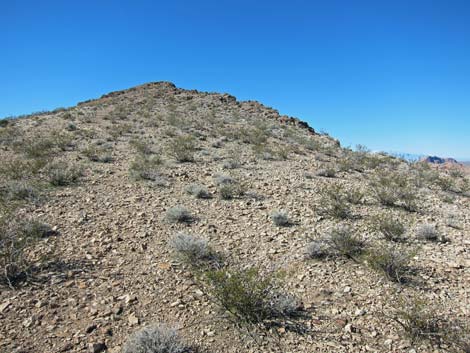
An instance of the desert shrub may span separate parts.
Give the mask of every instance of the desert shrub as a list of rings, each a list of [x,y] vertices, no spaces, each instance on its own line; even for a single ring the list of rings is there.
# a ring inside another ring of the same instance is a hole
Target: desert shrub
[[[0,199],[7,201],[32,201],[38,199],[38,190],[31,184],[24,181],[10,181],[3,184],[4,185],[0,184]]]
[[[229,176],[223,175],[216,175],[214,178],[215,183],[217,186],[220,198],[224,200],[230,200],[236,197],[242,196],[244,193],[244,189],[242,185],[235,179]]]
[[[178,136],[173,139],[169,145],[169,154],[173,157],[179,162],[194,162],[194,154],[196,150],[196,146],[195,141],[193,137],[189,135],[183,136]]]
[[[223,184],[218,187],[218,190],[220,198],[224,200],[230,200],[240,196],[244,195],[245,192],[242,185],[238,183],[234,184]]]
[[[406,230],[405,226],[397,219],[388,214],[382,214],[376,216],[372,218],[372,225],[373,229],[383,235],[385,239],[392,241],[400,241],[402,240]]]
[[[171,223],[187,223],[192,221],[193,220],[193,216],[191,214],[189,210],[182,206],[176,206],[169,208],[166,212],[166,220]]]
[[[15,280],[26,273],[30,267],[26,254],[27,249],[34,245],[40,237],[45,236],[50,231],[50,227],[37,221],[30,220],[20,221],[17,216],[13,214],[0,216],[0,278],[10,284]]]
[[[439,176],[435,181],[436,184],[444,191],[452,191],[456,189],[455,180],[449,176]]]
[[[177,333],[176,330],[165,325],[159,323],[147,326],[143,328],[131,335],[123,347],[123,353],[186,353],[190,352],[190,347],[185,344]]]
[[[357,205],[361,204],[363,201],[365,196],[363,191],[359,189],[352,187],[354,188],[348,188],[345,192],[345,197],[348,202],[352,204]]]
[[[49,183],[54,186],[66,186],[71,185],[77,183],[79,179],[83,174],[82,170],[79,166],[63,161],[54,161],[47,166],[46,175]]]
[[[138,154],[143,155],[149,155],[154,153],[154,151],[151,145],[144,141],[137,139],[131,139],[129,143],[131,146]]]
[[[214,178],[215,184],[218,186],[222,185],[235,184],[237,183],[236,179],[226,175],[215,175]]]
[[[395,322],[399,324],[408,338],[414,343],[418,341],[426,340],[439,344],[445,335],[444,328],[444,322],[432,306],[426,304],[425,300],[414,298],[410,300],[399,300],[395,308],[392,318]]]
[[[201,239],[188,234],[182,233],[178,233],[169,240],[169,245],[177,255],[180,258],[185,262],[196,266],[208,261],[213,258],[213,253],[205,239]]]
[[[271,219],[275,225],[280,226],[284,226],[282,227],[288,226],[290,225],[290,221],[288,215],[285,211],[275,211],[270,215]]]
[[[446,225],[452,228],[457,229],[461,229],[461,221],[459,215],[456,213],[448,212],[445,216]]]
[[[71,122],[67,124],[65,128],[68,131],[72,132],[78,130],[77,125]]]
[[[406,175],[392,172],[383,171],[378,173],[370,184],[373,196],[384,206],[400,206],[410,211],[416,210],[416,206],[417,190],[412,185],[410,181]]]
[[[335,177],[336,173],[336,170],[332,168],[326,168],[322,169],[319,169],[316,173],[317,176],[319,176],[331,178]]]
[[[110,153],[109,152],[109,148],[105,146],[101,146],[91,145],[86,148],[82,152],[90,161],[104,163],[109,163],[113,161],[113,159]]]
[[[423,224],[416,229],[416,236],[419,240],[434,241],[440,241],[441,239],[442,238],[435,225],[427,224]]]
[[[14,156],[16,157],[2,159],[0,166],[0,174],[3,178],[7,179],[16,180],[21,180],[29,178],[37,175],[47,163],[47,159],[26,159],[19,156]]]
[[[369,249],[365,257],[368,265],[374,270],[380,273],[390,280],[399,283],[404,282],[410,272],[409,265],[411,255],[403,250],[387,247],[377,247],[373,249]]]
[[[58,151],[64,151],[68,148],[72,147],[73,135],[57,130],[54,130],[50,132],[38,132],[30,136],[24,136],[21,142],[17,143],[15,148],[17,152],[23,153],[26,157],[34,159],[35,158],[46,158],[57,154]]]
[[[217,270],[210,270],[205,272],[205,280],[208,285],[210,295],[215,302],[238,323],[245,324],[259,324],[270,326],[278,324],[280,319],[292,317],[299,312],[299,306],[294,297],[282,292],[278,284],[273,276],[261,276],[257,269],[252,268],[244,270],[233,270],[229,269]]]
[[[196,198],[201,199],[206,199],[211,198],[211,195],[207,188],[201,185],[197,184],[191,184],[186,188],[186,192]]]
[[[308,259],[322,259],[326,258],[331,255],[331,251],[330,247],[328,243],[325,239],[315,239],[317,240],[312,240],[307,246],[305,250],[305,258]]]
[[[352,259],[356,259],[358,255],[362,254],[364,247],[364,241],[359,239],[354,233],[350,227],[341,225],[332,229],[326,238],[332,251],[338,255],[344,257]]]
[[[139,180],[148,180],[155,181],[160,178],[160,168],[163,163],[159,155],[155,155],[149,156],[145,155],[136,157],[131,163],[129,169],[129,174],[132,179]]]
[[[351,214],[349,205],[347,202],[345,192],[343,187],[339,184],[333,184],[323,188],[320,192],[321,197],[317,208],[318,212],[322,215],[340,219],[344,219],[350,217]]]
[[[223,160],[222,167],[224,169],[235,169],[240,167],[240,163],[237,161],[232,159],[228,159],[224,161]]]

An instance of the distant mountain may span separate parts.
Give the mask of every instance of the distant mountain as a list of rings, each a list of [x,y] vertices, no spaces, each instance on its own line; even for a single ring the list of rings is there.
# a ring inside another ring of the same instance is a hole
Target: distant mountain
[[[444,158],[436,156],[427,156],[420,159],[420,161],[421,161],[433,164],[460,164],[456,159],[452,158]]]

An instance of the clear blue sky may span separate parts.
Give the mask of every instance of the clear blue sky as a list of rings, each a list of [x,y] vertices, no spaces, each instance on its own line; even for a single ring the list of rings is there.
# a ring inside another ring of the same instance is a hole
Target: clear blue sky
[[[168,80],[184,88],[232,93],[240,99],[255,99],[278,109],[281,113],[296,116],[340,139],[344,145],[366,144],[370,149],[441,155],[470,160],[470,0],[421,0],[237,1],[142,1],[136,0],[24,1],[0,1],[0,116],[15,115],[70,105],[114,90],[123,89],[149,81]]]

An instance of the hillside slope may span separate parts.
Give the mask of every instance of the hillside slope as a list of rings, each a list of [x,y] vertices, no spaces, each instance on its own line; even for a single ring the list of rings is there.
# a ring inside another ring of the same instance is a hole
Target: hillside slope
[[[0,129],[0,212],[2,286],[0,290],[0,352],[120,352],[131,333],[158,321],[177,328],[180,336],[194,351],[209,352],[429,352],[465,351],[469,332],[465,326],[470,308],[466,289],[470,281],[469,234],[470,226],[469,179],[456,170],[435,171],[420,163],[410,164],[389,156],[345,149],[333,138],[319,133],[300,120],[279,115],[276,111],[255,102],[239,102],[230,95],[179,89],[167,82],[147,84],[78,104],[74,107],[2,122]],[[268,310],[249,316],[264,305]],[[188,238],[174,237],[184,232]]]

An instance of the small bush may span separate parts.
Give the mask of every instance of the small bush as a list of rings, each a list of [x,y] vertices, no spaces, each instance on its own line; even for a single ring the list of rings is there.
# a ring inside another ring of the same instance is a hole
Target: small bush
[[[83,153],[90,161],[104,163],[109,163],[113,161],[113,159],[110,153],[109,152],[108,148],[92,145],[83,150]]]
[[[40,237],[45,237],[51,228],[37,221],[18,221],[13,214],[8,217],[4,216],[0,218],[0,277],[5,281],[11,285],[12,281],[16,280],[27,272],[30,267],[26,254],[27,249],[34,245]]]
[[[400,241],[402,240],[406,230],[405,226],[398,220],[387,214],[383,214],[377,216],[372,219],[372,225],[373,229],[383,235],[387,240],[394,241]]]
[[[206,240],[202,239],[183,233],[179,233],[172,237],[169,242],[170,246],[175,252],[183,261],[192,265],[199,265],[211,259],[212,257],[212,252]]]
[[[353,232],[351,228],[347,226],[339,226],[332,229],[328,235],[327,234],[326,240],[333,253],[337,254],[337,255],[352,259],[356,259],[358,255],[362,253],[364,246],[364,241],[359,239]]]
[[[205,278],[209,287],[210,294],[213,298],[221,307],[226,312],[239,323],[246,324],[263,324],[269,326],[273,325],[279,319],[291,317],[297,313],[299,305],[293,297],[281,292],[279,287],[272,276],[264,277],[260,276],[258,270],[252,268],[247,270],[213,270],[205,272]]]
[[[218,191],[221,199],[226,200],[230,200],[236,197],[243,196],[244,192],[243,186],[235,179],[229,176],[223,175],[218,175],[214,177],[215,183],[218,187]]]
[[[424,300],[415,299],[408,301],[399,300],[392,319],[400,325],[410,340],[414,343],[418,341],[427,340],[439,344],[442,340],[445,333],[443,331],[443,323],[438,314],[434,311],[432,307],[428,306]]]
[[[169,152],[171,156],[175,158],[179,162],[194,162],[194,154],[196,150],[195,140],[191,135],[187,135],[185,136],[178,136],[174,138],[171,142],[169,146]]]
[[[344,219],[348,218],[351,214],[349,205],[348,205],[343,187],[339,184],[334,184],[324,188],[320,191],[321,197],[319,204],[317,207],[317,209],[321,215],[333,217],[333,218]]]
[[[378,248],[369,250],[366,256],[366,260],[369,266],[374,270],[384,275],[388,279],[395,282],[401,283],[405,281],[406,277],[409,273],[409,263],[411,255],[401,250],[390,248]]]
[[[345,197],[348,202],[355,205],[358,205],[362,203],[365,195],[364,194],[364,193],[359,189],[352,188],[345,191]]]
[[[416,209],[417,189],[413,187],[412,183],[406,175],[392,172],[383,171],[378,173],[374,180],[370,184],[374,196],[383,206],[400,206],[410,211],[415,211]]]
[[[211,195],[207,188],[203,186],[196,184],[191,184],[186,188],[186,192],[196,198],[201,199],[207,199],[211,198]]]
[[[150,155],[154,153],[154,151],[151,145],[150,146],[147,142],[137,139],[131,139],[129,143],[138,154],[143,155]]]
[[[328,243],[325,239],[318,239],[310,242],[307,246],[305,251],[305,255],[306,259],[322,259],[326,258],[331,255],[331,251],[330,247]]]
[[[123,347],[123,353],[186,353],[190,352],[190,347],[185,344],[174,329],[162,324],[152,324],[154,325],[147,326],[131,335]]]
[[[47,168],[46,172],[48,181],[54,186],[66,186],[71,185],[76,183],[83,174],[82,169],[78,166],[61,161],[57,161],[50,164]]]
[[[174,206],[176,207],[169,208],[166,212],[166,220],[172,223],[187,223],[192,221],[193,220],[193,216],[191,214],[189,210],[182,206]]]
[[[417,228],[416,233],[416,237],[421,240],[432,241],[437,241],[441,240],[441,236],[440,234],[434,225],[428,224],[424,224]]]
[[[129,170],[130,177],[135,180],[146,180],[155,181],[160,178],[160,168],[162,163],[161,156],[153,155],[151,156],[140,156],[135,159],[130,165]]]
[[[290,221],[287,213],[283,211],[274,211],[271,215],[271,219],[275,225],[285,227],[290,225]]]
[[[6,201],[35,201],[38,197],[38,190],[30,184],[26,182],[22,181],[11,181],[4,184],[5,185],[0,185],[0,199]]]
[[[336,173],[336,170],[332,168],[327,168],[323,169],[319,169],[316,173],[317,176],[319,176],[331,178],[335,177]]]

